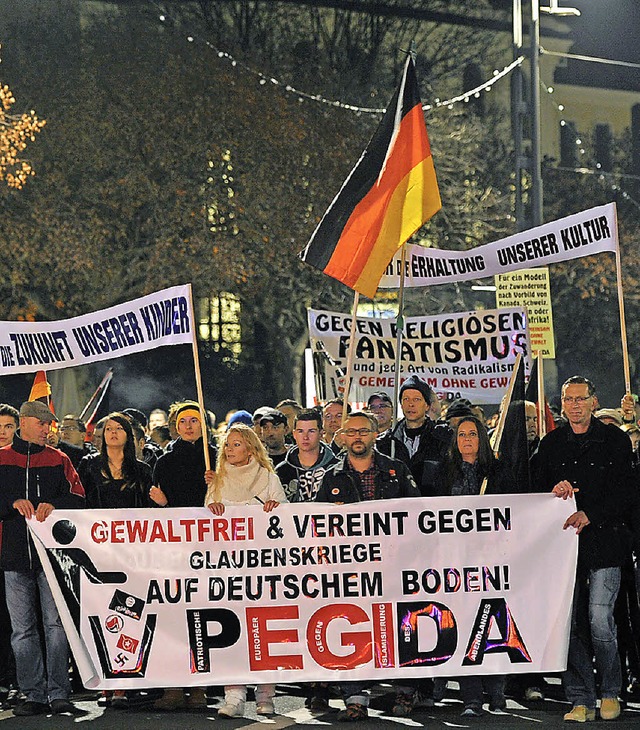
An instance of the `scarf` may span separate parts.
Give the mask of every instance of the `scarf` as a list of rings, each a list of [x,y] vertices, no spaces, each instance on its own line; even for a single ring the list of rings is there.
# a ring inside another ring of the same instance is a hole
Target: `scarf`
[[[471,464],[463,460],[461,463],[462,476],[455,479],[451,490],[451,494],[456,496],[469,495],[479,495],[481,483],[477,462]]]
[[[267,488],[270,472],[252,459],[247,465],[241,466],[226,465],[226,473],[220,485],[220,497],[222,502],[247,504],[251,502],[260,503],[253,498]]]

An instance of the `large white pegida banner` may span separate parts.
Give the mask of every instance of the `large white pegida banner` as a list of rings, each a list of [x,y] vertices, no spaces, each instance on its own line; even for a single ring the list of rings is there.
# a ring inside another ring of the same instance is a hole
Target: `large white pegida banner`
[[[193,342],[194,319],[192,309],[190,284],[167,289],[106,309],[69,319],[49,322],[28,322],[0,321],[0,375],[59,369],[118,357],[163,346]]]
[[[85,685],[92,688],[204,686],[211,684],[354,680],[515,672],[556,672],[565,667],[577,551],[576,534],[561,527],[573,506],[548,494],[390,500],[338,506],[317,503],[282,505],[268,515],[259,508],[229,508],[218,518],[205,509],[172,509],[55,511],[44,523],[28,522],[58,605]]]

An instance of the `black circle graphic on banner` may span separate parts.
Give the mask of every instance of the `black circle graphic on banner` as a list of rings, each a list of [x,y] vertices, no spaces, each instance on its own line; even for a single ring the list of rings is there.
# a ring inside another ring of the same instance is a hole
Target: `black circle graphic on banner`
[[[62,545],[68,545],[74,540],[77,532],[76,527],[70,520],[60,520],[52,527],[52,535],[57,542]]]

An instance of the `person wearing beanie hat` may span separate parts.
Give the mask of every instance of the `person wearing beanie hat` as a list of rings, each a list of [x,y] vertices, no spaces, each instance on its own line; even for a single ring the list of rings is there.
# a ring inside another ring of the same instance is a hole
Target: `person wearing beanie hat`
[[[171,450],[162,455],[155,465],[153,477],[153,486],[150,491],[150,497],[155,504],[161,507],[190,507],[201,506],[206,492],[203,438],[203,418],[198,403],[193,401],[183,401],[175,408],[176,428],[178,437]],[[214,446],[209,444],[210,463],[215,464],[216,450]]]
[[[453,400],[447,409],[445,418],[451,429],[455,431],[456,428],[461,419],[467,417],[475,415],[473,411],[471,402],[465,398],[459,398]]]
[[[417,390],[423,397],[428,406],[435,394],[432,388],[427,382],[415,375],[412,375],[404,381],[401,385],[399,394],[401,402],[404,392],[407,390]]]
[[[427,382],[413,374],[400,385],[400,403],[404,416],[390,433],[380,437],[376,445],[379,450],[395,458],[403,459],[402,449],[395,454],[390,453],[393,446],[392,437],[401,443],[406,449],[408,456],[408,465],[418,486],[422,491],[429,481],[424,478],[430,475],[434,463],[441,463],[451,441],[451,430],[448,425],[434,423],[428,416],[432,401],[437,401],[437,395]]]

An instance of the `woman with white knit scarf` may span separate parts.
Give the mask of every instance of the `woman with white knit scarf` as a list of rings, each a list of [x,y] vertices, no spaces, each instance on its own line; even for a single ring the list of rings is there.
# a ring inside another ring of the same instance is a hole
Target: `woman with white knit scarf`
[[[226,505],[262,505],[264,512],[270,512],[287,499],[279,479],[275,474],[272,464],[262,443],[254,431],[246,425],[238,424],[232,426],[222,439],[217,458],[216,471],[206,471],[205,478],[208,488],[204,504],[214,515],[222,515]],[[226,685],[225,690],[225,703],[218,710],[218,716],[226,718],[243,716],[247,689],[245,685]],[[258,715],[269,715],[274,713],[273,697],[275,693],[275,684],[265,684],[256,686],[256,710]]]

